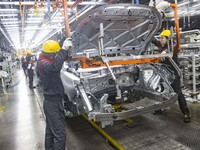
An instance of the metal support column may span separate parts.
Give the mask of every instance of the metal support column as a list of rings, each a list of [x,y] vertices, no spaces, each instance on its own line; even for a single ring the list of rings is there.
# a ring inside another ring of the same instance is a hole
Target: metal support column
[[[68,13],[68,7],[67,0],[63,0],[64,13],[65,21],[65,31],[67,39],[69,36],[70,38],[70,30],[69,26]]]
[[[192,76],[193,80],[192,78],[193,88],[193,98],[195,102],[197,100],[197,96],[196,93],[197,95],[196,84],[196,57],[194,53],[192,56]]]

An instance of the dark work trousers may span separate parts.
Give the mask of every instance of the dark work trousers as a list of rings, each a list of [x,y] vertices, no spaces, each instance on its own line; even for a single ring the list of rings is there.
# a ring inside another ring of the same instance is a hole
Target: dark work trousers
[[[65,121],[64,108],[61,100],[59,101],[54,101],[44,100],[44,105],[43,105],[46,118],[46,125],[45,142],[45,150],[65,150],[66,133],[65,130]]]
[[[30,88],[33,87],[33,76],[34,74],[32,69],[28,69],[28,73],[29,81],[29,86]]]
[[[181,110],[184,115],[187,114],[189,114],[189,112],[186,101],[181,89],[180,76],[178,75],[177,74],[174,83],[173,81],[172,87],[174,91],[178,94],[178,100],[179,106]]]
[[[26,69],[26,67],[22,67],[23,69],[24,75],[27,76]]]

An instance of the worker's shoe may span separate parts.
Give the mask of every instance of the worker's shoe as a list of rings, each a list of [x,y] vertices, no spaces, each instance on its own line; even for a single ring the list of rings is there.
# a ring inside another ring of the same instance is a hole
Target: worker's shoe
[[[37,87],[33,86],[29,86],[30,89],[35,89]]]
[[[191,115],[189,114],[185,114],[184,117],[184,123],[188,123],[191,122]]]

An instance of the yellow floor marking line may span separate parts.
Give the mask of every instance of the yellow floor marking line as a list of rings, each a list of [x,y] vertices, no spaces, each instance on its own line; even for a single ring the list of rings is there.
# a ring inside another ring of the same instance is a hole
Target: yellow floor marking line
[[[123,120],[126,121],[128,123],[132,123],[133,121],[133,119],[129,118]]]
[[[100,127],[93,121],[88,119],[89,118],[85,115],[81,115],[97,130],[97,131],[107,139],[110,143],[111,144],[118,150],[124,150],[126,149],[122,146],[115,140],[109,135]]]
[[[125,104],[127,103],[123,103],[121,104],[117,104],[112,106],[115,108],[115,111],[119,112],[123,112],[126,111],[120,108]],[[127,118],[123,120],[128,123],[132,123],[133,121],[134,120],[130,118]]]
[[[0,111],[1,113],[5,111],[3,110],[7,107],[5,106],[0,106]]]
[[[200,108],[200,102],[195,102],[197,103],[192,103],[192,106],[199,108]]]

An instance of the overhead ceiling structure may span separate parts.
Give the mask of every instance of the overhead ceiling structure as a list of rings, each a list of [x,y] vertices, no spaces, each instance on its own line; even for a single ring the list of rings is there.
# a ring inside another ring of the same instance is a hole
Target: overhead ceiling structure
[[[35,48],[47,39],[52,35],[64,28],[64,11],[63,4],[62,0],[44,1],[37,1],[33,0],[25,1],[14,1],[4,0],[0,2],[0,29],[2,33],[9,43],[14,49],[31,48]],[[71,20],[76,19],[76,14],[77,12],[75,7],[71,9],[71,7],[75,2],[75,1],[68,2],[69,10],[68,15]],[[80,8],[79,13],[85,10],[89,6],[94,4],[94,2],[82,2]],[[106,3],[101,3],[95,2],[96,5],[102,4]]]
[[[42,39],[47,35],[50,33],[54,32],[56,30],[61,28],[64,18],[63,13],[62,15],[63,10],[60,6],[59,2],[55,4],[55,3],[50,2],[49,4],[45,2],[38,2],[30,1],[26,2],[12,1],[7,1],[5,0],[0,2],[0,6],[1,8],[0,10],[1,30],[4,35],[14,49],[27,48],[27,47],[32,48],[39,44]],[[71,15],[71,12],[69,12],[69,15]],[[54,9],[52,8],[55,7]]]
[[[196,29],[200,29],[200,23],[199,25],[200,19],[200,0],[182,0],[178,5],[179,10],[178,14],[179,12],[179,18],[180,16],[179,22],[181,26],[182,30],[182,31],[186,31]]]
[[[25,1],[7,0],[0,0],[0,33],[1,31],[0,37],[4,37],[4,47],[7,47],[7,49],[22,49],[33,48],[37,47],[50,37],[64,28],[64,16],[62,0],[29,0]],[[199,16],[200,12],[200,0],[178,0],[179,14],[180,17],[188,19],[186,16],[193,17]],[[70,8],[75,2],[75,0],[72,1],[68,1],[69,10],[68,13],[69,19],[71,22],[76,20],[77,14],[80,15],[86,11],[91,9],[97,5],[108,4],[102,0],[97,1],[95,0],[83,1],[79,4],[78,9],[76,7]],[[121,2],[130,3],[134,1],[130,0],[113,0],[112,3],[117,3]],[[148,5],[150,0],[140,0],[140,3]],[[168,0],[168,2],[175,2],[172,0]]]

